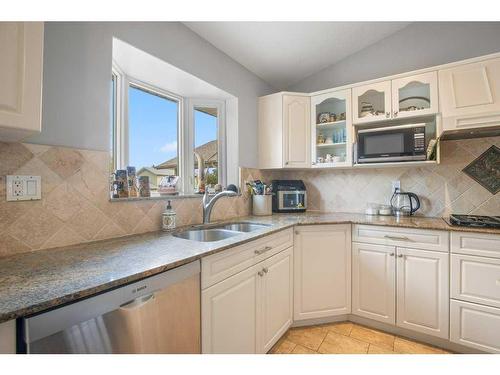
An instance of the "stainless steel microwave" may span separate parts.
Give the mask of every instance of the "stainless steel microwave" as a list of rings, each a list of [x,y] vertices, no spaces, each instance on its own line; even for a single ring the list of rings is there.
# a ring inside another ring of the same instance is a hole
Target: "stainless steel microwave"
[[[355,159],[357,163],[387,162],[402,161],[415,161],[426,160],[425,123],[420,123],[378,128],[364,129],[358,131],[357,147],[355,149]]]

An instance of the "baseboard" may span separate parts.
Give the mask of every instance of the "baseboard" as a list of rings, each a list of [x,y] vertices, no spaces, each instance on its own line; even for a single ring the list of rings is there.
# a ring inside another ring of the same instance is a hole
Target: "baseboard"
[[[348,320],[349,316],[350,315],[346,314],[344,315],[335,316],[329,317],[317,318],[295,321],[293,322],[291,327],[298,327],[316,325],[331,323],[336,322],[340,322]]]

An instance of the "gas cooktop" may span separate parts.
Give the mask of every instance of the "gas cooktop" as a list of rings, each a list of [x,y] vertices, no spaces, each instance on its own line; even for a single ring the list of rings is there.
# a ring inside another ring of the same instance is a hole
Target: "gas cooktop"
[[[450,222],[452,225],[463,226],[475,227],[494,228],[500,228],[500,216],[488,216],[466,215],[462,215],[450,214]]]

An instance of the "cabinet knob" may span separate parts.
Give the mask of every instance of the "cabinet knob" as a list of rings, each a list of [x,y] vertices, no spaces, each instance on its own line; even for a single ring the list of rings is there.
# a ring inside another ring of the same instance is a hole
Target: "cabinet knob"
[[[290,163],[287,161],[286,160],[285,165],[288,165]]]
[[[400,258],[401,258],[405,255],[401,254],[396,255]]]
[[[389,118],[390,116],[390,112],[386,112],[386,118]]]
[[[398,115],[398,111],[394,111],[394,117],[397,117]]]
[[[269,271],[267,267],[265,267],[265,269],[264,267],[262,271],[267,274]]]
[[[388,254],[392,257],[396,254],[394,253],[393,253]]]
[[[264,272],[263,271],[259,271],[258,274],[261,278],[262,277],[264,276]]]

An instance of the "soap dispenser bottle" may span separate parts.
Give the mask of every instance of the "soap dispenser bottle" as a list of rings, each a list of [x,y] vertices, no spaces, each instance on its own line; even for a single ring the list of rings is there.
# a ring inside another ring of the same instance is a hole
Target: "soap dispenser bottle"
[[[169,199],[168,201],[165,210],[162,215],[162,230],[167,231],[175,229],[176,225],[176,213],[173,209],[171,205],[171,201]]]

